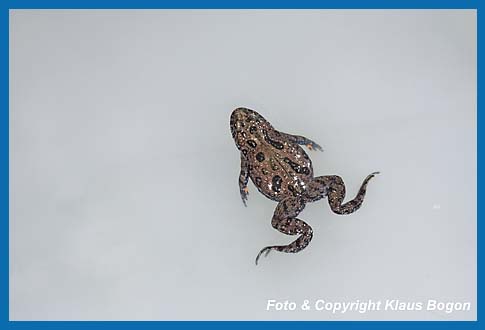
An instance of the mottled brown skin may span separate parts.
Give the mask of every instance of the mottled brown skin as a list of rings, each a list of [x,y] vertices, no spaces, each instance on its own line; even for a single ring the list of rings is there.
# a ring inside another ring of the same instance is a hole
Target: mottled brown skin
[[[314,177],[311,160],[300,145],[305,145],[310,149],[323,150],[318,144],[302,136],[292,135],[280,132],[273,128],[271,124],[255,111],[245,108],[236,108],[231,115],[230,124],[231,132],[237,147],[241,152],[241,169],[239,177],[239,185],[241,197],[245,206],[248,194],[247,183],[250,178],[260,192],[269,199],[279,202],[273,215],[272,226],[279,231],[288,235],[300,235],[297,239],[288,245],[276,246],[268,246],[261,250],[256,258],[256,265],[262,253],[266,256],[271,250],[290,253],[295,253],[304,249],[309,243],[313,236],[312,228],[302,220],[296,218],[304,208],[306,203],[316,201],[327,196],[332,211],[338,214],[350,214],[360,208],[364,198],[368,181],[379,172],[375,172],[367,176],[354,199],[342,204],[345,197],[345,186],[341,177],[335,175]]]

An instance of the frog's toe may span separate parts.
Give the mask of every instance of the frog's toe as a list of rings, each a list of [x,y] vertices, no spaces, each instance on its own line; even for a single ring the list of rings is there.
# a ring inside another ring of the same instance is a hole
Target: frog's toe
[[[249,188],[245,187],[244,188],[240,190],[241,199],[242,199],[244,205],[247,206],[246,202],[248,199],[248,189]]]
[[[258,265],[258,261],[261,255],[264,254],[264,257],[268,257],[267,256],[271,251],[274,247],[270,246],[263,248],[258,254],[255,261],[256,265]]]
[[[379,174],[381,173],[379,171],[375,171],[377,172],[374,172],[368,175],[366,179],[367,180],[369,180]]]
[[[306,145],[309,150],[314,150],[323,151],[323,148],[318,144],[312,141],[311,141]]]

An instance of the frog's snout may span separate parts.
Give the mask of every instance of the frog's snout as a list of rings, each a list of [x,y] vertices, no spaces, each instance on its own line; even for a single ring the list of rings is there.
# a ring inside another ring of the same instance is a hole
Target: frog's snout
[[[244,128],[244,123],[247,116],[246,113],[245,108],[237,108],[231,113],[230,124],[231,132],[234,139],[236,139],[237,134],[240,130]]]
[[[250,110],[242,107],[239,107],[234,110],[231,115],[231,123],[237,124],[235,123],[242,120],[244,120],[247,116],[247,111]]]

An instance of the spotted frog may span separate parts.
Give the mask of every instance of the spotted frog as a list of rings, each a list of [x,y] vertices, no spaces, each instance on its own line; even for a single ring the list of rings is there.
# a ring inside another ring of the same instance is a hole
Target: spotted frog
[[[297,218],[298,214],[303,210],[306,204],[327,197],[331,210],[337,214],[344,215],[352,213],[359,209],[363,202],[369,180],[380,172],[373,172],[365,178],[355,198],[343,204],[345,196],[345,186],[341,177],[336,175],[314,177],[312,163],[309,157],[300,145],[305,145],[311,150],[322,150],[321,146],[306,137],[283,133],[275,129],[265,118],[255,111],[242,107],[234,110],[231,115],[230,122],[231,133],[237,147],[240,151],[241,167],[239,178],[239,187],[242,200],[245,206],[248,196],[247,184],[250,177],[259,192],[268,198],[278,202],[272,220],[272,226],[279,231],[288,235],[300,235],[297,239],[287,245],[277,245],[264,247],[256,257],[256,265],[261,255],[267,256],[269,252],[273,250],[289,253],[296,253],[304,249],[309,243],[313,236],[312,228],[302,220]]]

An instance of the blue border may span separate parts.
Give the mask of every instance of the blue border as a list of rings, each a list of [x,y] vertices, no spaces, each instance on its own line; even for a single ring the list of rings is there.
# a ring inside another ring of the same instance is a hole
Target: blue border
[[[311,8],[340,9],[477,9],[477,107],[477,127],[480,127],[480,98],[483,89],[478,83],[483,75],[483,70],[479,63],[480,56],[483,52],[480,36],[484,35],[483,26],[480,21],[481,14],[479,1],[435,0],[331,0],[324,1],[312,0],[285,0],[281,1],[271,0],[237,0],[233,1],[215,0],[165,0],[161,1],[149,0],[69,0],[65,1],[55,0],[0,1],[1,15],[0,24],[1,59],[0,74],[1,80],[0,145],[0,214],[1,218],[0,291],[0,329],[40,328],[53,329],[69,328],[73,329],[96,328],[119,329],[152,329],[161,327],[175,329],[193,328],[224,329],[228,327],[239,329],[246,328],[268,328],[282,330],[303,327],[313,329],[319,328],[348,329],[354,328],[369,329],[478,329],[483,322],[430,321],[423,322],[419,321],[404,322],[394,321],[311,321],[307,322],[297,321],[288,322],[270,321],[252,321],[246,322],[228,321],[184,322],[166,321],[135,321],[131,322],[81,321],[9,321],[9,174],[9,73],[8,69],[9,49],[9,9],[147,9],[151,8],[170,9],[216,9],[255,9]],[[477,234],[479,237],[482,230],[478,220],[481,216],[480,207],[482,200],[480,187],[482,178],[479,174],[480,157],[477,152]],[[482,289],[478,281],[477,285],[478,295],[477,318],[482,319],[482,309],[480,301]],[[478,240],[478,280],[481,273],[480,267],[481,245]],[[477,129],[477,151],[479,153],[481,134]]]
[[[97,9],[107,8],[112,9],[116,8],[129,9],[157,8],[172,9],[177,8],[184,9],[188,8],[195,9],[203,8],[208,9],[237,9],[249,8],[247,9],[308,8],[343,9],[402,9],[406,8],[411,9],[415,8],[418,9],[477,9],[479,1],[475,0],[466,1],[460,0],[363,0],[285,0],[281,1],[273,0],[236,0],[232,1],[224,0],[141,0],[98,0],[71,0],[64,1],[58,0],[26,0],[22,1],[9,1],[7,7],[14,9],[26,8],[33,9],[55,9],[62,8],[71,9],[75,8],[80,9],[96,8]]]

